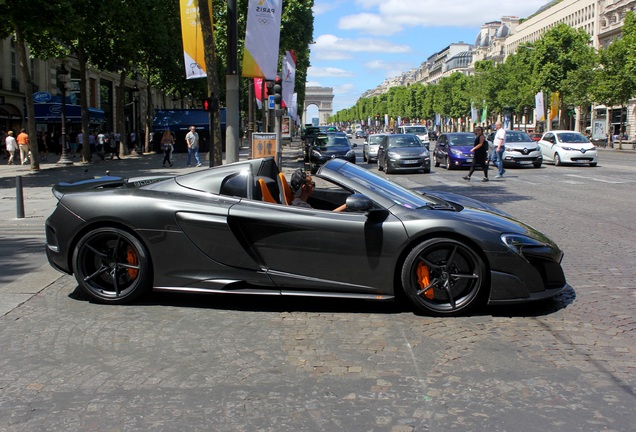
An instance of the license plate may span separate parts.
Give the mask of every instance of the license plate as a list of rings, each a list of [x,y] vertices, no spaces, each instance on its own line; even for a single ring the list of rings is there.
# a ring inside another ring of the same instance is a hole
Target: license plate
[[[416,164],[420,162],[417,160],[404,160],[403,163],[406,164]]]
[[[471,158],[467,158],[466,161],[468,163],[472,163],[473,159]]]
[[[524,165],[528,165],[532,163],[532,161],[519,161],[519,164]]]

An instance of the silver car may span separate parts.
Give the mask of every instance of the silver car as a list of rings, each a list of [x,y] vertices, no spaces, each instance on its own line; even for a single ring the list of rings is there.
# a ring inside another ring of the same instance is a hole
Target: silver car
[[[378,151],[380,143],[385,134],[370,134],[366,139],[363,145],[363,161],[371,163],[369,162],[377,161]]]
[[[532,165],[536,168],[542,167],[543,157],[538,143],[532,139],[528,133],[522,131],[512,130],[506,130],[506,135],[505,148],[503,156],[504,166],[525,166]],[[488,134],[487,140],[491,149],[493,148],[494,137],[495,133]]]

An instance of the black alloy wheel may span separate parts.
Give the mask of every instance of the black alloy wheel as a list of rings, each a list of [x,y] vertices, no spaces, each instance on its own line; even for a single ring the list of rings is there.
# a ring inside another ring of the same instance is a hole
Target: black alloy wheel
[[[453,239],[443,238],[434,238],[423,242],[414,248],[407,257],[403,265],[401,276],[402,285],[407,296],[418,311],[431,315],[442,316],[450,316],[465,313],[480,302],[485,284],[486,267],[483,261],[476,252],[462,242]]]
[[[126,231],[111,227],[105,227],[93,230],[84,235],[78,243],[73,253],[73,269],[77,280],[81,288],[91,299],[101,303],[120,304],[130,302],[144,294],[151,287],[152,268],[148,252],[141,242],[133,235]]]

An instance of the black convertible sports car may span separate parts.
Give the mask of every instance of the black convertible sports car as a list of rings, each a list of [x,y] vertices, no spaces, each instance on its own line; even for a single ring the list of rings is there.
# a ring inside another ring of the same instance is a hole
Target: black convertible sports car
[[[548,237],[485,204],[456,195],[418,193],[399,186],[373,172],[338,158],[325,163],[314,178],[317,188],[309,201],[313,209],[288,205],[292,197],[284,175],[271,157],[238,162],[174,177],[144,177],[127,179],[107,177],[54,185],[53,192],[60,202],[46,222],[47,255],[52,267],[75,276],[80,286],[95,302],[123,303],[132,301],[149,290],[249,294],[288,295],[382,300],[394,298],[402,289],[418,311],[436,315],[462,314],[483,300],[493,305],[542,299],[556,295],[568,286],[560,264],[563,253]],[[346,202],[347,212],[328,211]]]

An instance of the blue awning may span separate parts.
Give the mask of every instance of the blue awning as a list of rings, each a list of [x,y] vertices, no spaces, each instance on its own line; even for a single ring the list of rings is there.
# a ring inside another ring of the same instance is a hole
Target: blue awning
[[[62,103],[49,102],[51,103],[34,103],[36,123],[60,123],[61,121]],[[66,104],[66,123],[81,123],[81,105]],[[100,123],[105,121],[105,114],[103,110],[88,107],[89,123]]]
[[[176,109],[174,110],[156,110],[153,122],[153,131],[160,132],[165,130],[169,130],[176,133],[188,130],[190,126],[195,126],[197,130],[209,130],[209,113],[200,109]],[[219,113],[220,116],[221,128],[224,129],[226,125],[226,113],[225,108],[220,108]]]

